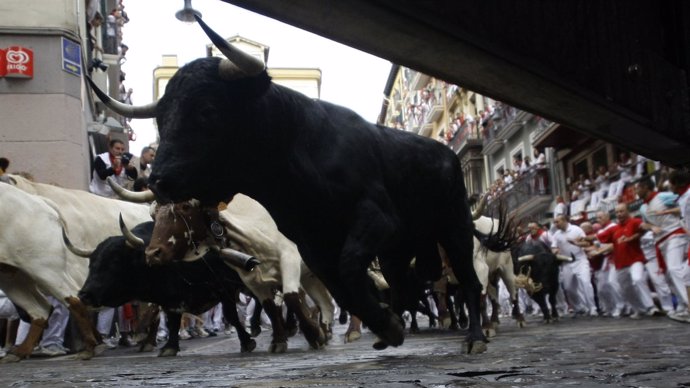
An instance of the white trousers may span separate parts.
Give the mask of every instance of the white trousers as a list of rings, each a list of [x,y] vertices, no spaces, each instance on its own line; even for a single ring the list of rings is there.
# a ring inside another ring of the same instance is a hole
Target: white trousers
[[[563,288],[567,297],[575,312],[589,312],[593,309],[597,309],[594,299],[594,292],[591,280],[591,274],[588,260],[584,259],[579,259],[561,266],[561,272]]]
[[[657,259],[646,261],[645,265],[650,279],[654,287],[658,299],[663,309],[667,312],[672,312],[674,309],[671,290],[665,276],[660,271]]]
[[[690,271],[687,260],[687,247],[688,241],[686,236],[682,235],[678,235],[669,238],[668,240],[661,244],[661,249],[667,268],[666,276],[671,290],[676,296],[678,302],[677,311],[685,311],[688,307],[687,287],[690,286]]]
[[[655,306],[647,282],[645,267],[642,262],[637,262],[628,267],[622,268],[617,270],[617,277],[626,302],[638,313],[644,313]]]
[[[43,331],[43,336],[40,342],[40,346],[46,346],[58,344],[62,345],[64,341],[64,337],[69,318],[69,310],[61,303],[51,296],[47,296],[47,300],[52,304],[53,310],[48,320],[48,327]],[[22,344],[29,332],[30,324],[20,320],[15,342],[16,345]]]
[[[603,264],[601,269],[595,272],[594,276],[597,286],[597,290],[599,302],[599,307],[605,312],[612,313],[617,310],[622,311],[625,305],[621,291],[621,287],[619,283],[614,265],[610,262],[610,258],[607,258]]]

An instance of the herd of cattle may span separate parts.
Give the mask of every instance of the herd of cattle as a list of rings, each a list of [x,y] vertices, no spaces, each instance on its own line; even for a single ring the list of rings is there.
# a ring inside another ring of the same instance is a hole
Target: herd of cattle
[[[121,104],[95,89],[107,107],[127,117],[156,117],[161,140],[150,180],[151,193],[131,193],[115,187],[126,198],[147,202],[155,198],[155,205],[133,203],[29,181],[19,176],[10,176],[11,184],[0,184],[0,289],[31,318],[31,328],[24,342],[10,351],[2,362],[18,361],[29,356],[47,323],[51,306],[43,295],[51,295],[67,305],[81,332],[85,348],[77,355],[85,360],[93,356],[100,337],[91,321],[88,306],[117,306],[134,299],[158,304],[168,315],[170,338],[159,355],[175,355],[179,349],[177,336],[182,312],[198,313],[222,301],[226,319],[236,327],[242,351],[252,351],[256,345],[237,317],[234,297],[239,289],[251,292],[260,302],[274,325],[270,352],[285,352],[288,337],[281,305],[294,315],[311,348],[325,346],[333,320],[332,297],[340,307],[361,319],[378,338],[376,348],[402,345],[404,338],[403,312],[419,305],[419,295],[410,284],[423,284],[441,279],[445,262],[459,291],[453,301],[464,303],[459,312],[468,314],[467,352],[485,351],[487,316],[481,324],[481,296],[491,292],[499,277],[506,283],[514,306],[513,315],[522,322],[517,300],[515,274],[530,274],[535,298],[548,321],[554,317],[543,301],[558,289],[558,261],[545,246],[514,247],[514,228],[503,219],[493,219],[471,212],[459,162],[451,150],[433,140],[368,123],[347,109],[309,98],[271,82],[263,63],[233,48],[199,19],[199,23],[228,59],[202,58],[183,66],[169,82],[163,97],[155,103],[140,107]],[[368,268],[376,258],[390,291],[384,301],[378,292]],[[320,309],[320,322],[314,322],[304,303],[303,293],[309,296]]]

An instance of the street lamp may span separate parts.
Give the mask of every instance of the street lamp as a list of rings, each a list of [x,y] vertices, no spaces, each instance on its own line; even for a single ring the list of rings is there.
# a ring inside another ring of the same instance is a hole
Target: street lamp
[[[177,19],[183,22],[188,23],[193,23],[196,21],[194,16],[202,17],[200,12],[192,8],[191,4],[191,0],[184,0],[184,6],[182,10],[178,11],[175,15]]]

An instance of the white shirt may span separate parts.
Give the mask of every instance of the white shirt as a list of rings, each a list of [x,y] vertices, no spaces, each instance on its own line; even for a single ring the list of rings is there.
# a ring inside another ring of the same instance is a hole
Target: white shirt
[[[583,230],[576,225],[568,224],[566,230],[557,229],[553,236],[551,247],[559,249],[559,254],[568,257],[574,256],[576,260],[587,259],[587,256],[583,248],[570,243],[569,241],[576,241],[586,236]]]
[[[553,212],[553,216],[554,218],[559,215],[566,215],[567,213],[567,208],[566,204],[561,202],[562,203],[557,203]]]

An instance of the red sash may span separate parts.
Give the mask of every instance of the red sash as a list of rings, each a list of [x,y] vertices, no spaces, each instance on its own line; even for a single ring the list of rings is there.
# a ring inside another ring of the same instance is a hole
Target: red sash
[[[685,234],[684,228],[678,228],[665,236],[655,243],[655,248],[659,266],[661,273],[665,273],[667,268],[665,261],[660,248],[660,245],[665,241],[672,236],[680,234]]]

